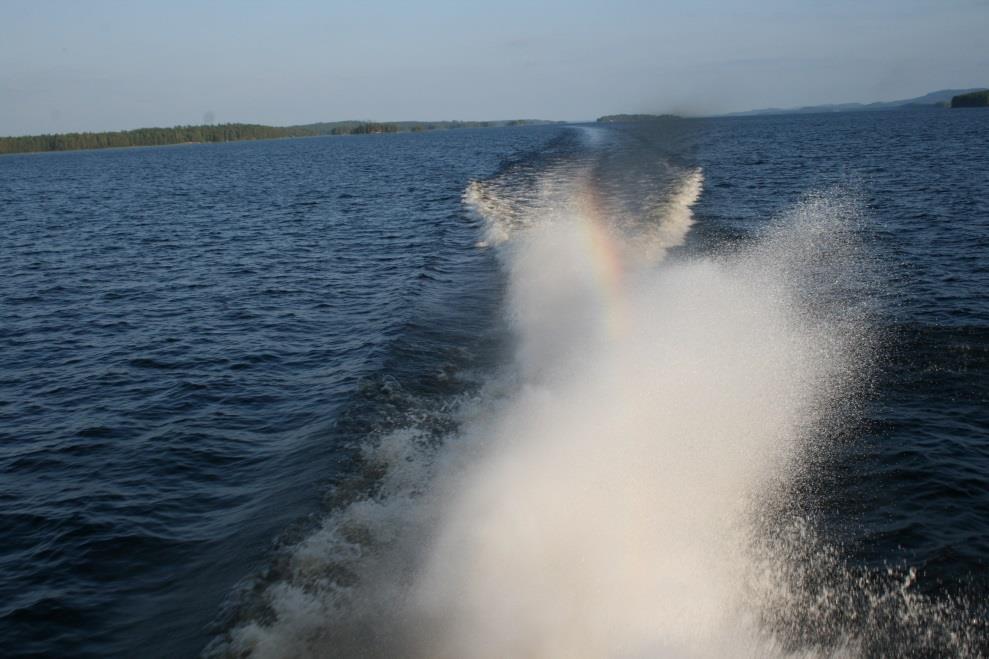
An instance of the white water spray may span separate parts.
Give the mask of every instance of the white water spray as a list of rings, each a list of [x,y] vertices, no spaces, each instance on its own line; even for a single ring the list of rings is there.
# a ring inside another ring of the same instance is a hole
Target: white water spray
[[[594,270],[593,256],[559,224],[530,232],[511,256],[513,302],[528,381],[485,432],[481,456],[443,483],[439,531],[428,562],[413,591],[412,607],[430,628],[422,655],[436,657],[764,656],[770,649],[743,597],[750,564],[749,541],[761,496],[797,466],[807,431],[822,421],[830,397],[838,393],[848,368],[839,339],[826,324],[808,322],[782,274],[787,255],[767,248],[731,258],[680,264],[662,269],[626,266],[620,288],[595,297],[583,274]],[[677,228],[687,226],[700,175],[691,172],[666,211],[670,226],[656,235],[683,237]],[[621,295],[620,313],[627,313],[620,336],[597,331],[596,318],[615,312]],[[769,241],[791,242],[790,234]]]
[[[607,224],[607,217],[591,217],[574,178],[547,182],[536,202],[513,203],[473,185],[466,197],[492,219],[511,280],[509,308],[518,338],[517,367],[496,394],[465,408],[462,433],[436,452],[418,445],[414,431],[393,434],[378,444],[370,458],[387,467],[380,493],[337,512],[292,553],[286,579],[267,589],[268,612],[235,629],[217,652],[258,656],[405,656],[434,658],[740,656],[783,655],[782,647],[760,623],[759,601],[788,605],[763,556],[755,557],[752,549],[766,497],[784,496],[811,439],[853,382],[856,333],[846,319],[836,323],[807,307],[822,268],[841,272],[842,232],[850,207],[824,197],[806,201],[755,248],[732,255],[656,267],[655,259],[682,242],[693,220],[689,209],[701,191],[700,172],[687,172],[669,200],[645,250],[641,231],[629,236],[605,227],[611,249],[603,252],[582,228]],[[602,285],[602,258],[618,257],[619,275]],[[603,320],[620,314],[618,329]]]

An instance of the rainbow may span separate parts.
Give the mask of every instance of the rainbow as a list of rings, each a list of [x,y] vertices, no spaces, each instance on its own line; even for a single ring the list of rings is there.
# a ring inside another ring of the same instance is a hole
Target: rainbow
[[[598,296],[605,307],[604,322],[608,338],[614,340],[620,339],[627,334],[629,327],[629,318],[627,296],[624,284],[626,267],[622,243],[607,222],[597,195],[591,186],[584,185],[576,197],[578,228],[594,274],[594,280],[597,284]]]
[[[629,245],[606,219],[606,214],[593,187],[585,183],[579,190],[575,199],[578,225],[599,292],[599,297],[605,306],[605,323],[609,339],[620,339],[628,332],[631,317],[628,299],[627,273],[630,258],[635,257],[634,264],[653,262],[662,259],[668,249],[682,244],[693,222],[692,207],[703,191],[703,171],[698,168],[685,175],[660,212],[659,222],[650,236],[643,236],[643,244]]]

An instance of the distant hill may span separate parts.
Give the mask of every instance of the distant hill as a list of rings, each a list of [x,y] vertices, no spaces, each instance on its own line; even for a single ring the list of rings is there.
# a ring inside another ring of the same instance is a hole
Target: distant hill
[[[382,123],[368,122],[353,120],[307,124],[287,127],[291,130],[295,130],[320,135],[332,135],[401,132],[414,132],[468,128],[484,128],[505,126],[538,125],[556,123],[552,121],[533,119],[513,119],[511,120],[474,121],[445,120],[441,121],[401,121]]]
[[[985,90],[962,94],[955,96],[951,99],[950,107],[954,108],[969,107],[989,107],[989,90]]]
[[[239,123],[161,128],[145,128],[126,131],[53,134],[12,137],[0,137],[0,154],[116,148],[140,146],[156,146],[192,143],[221,143],[225,142],[332,135],[373,134],[524,125],[554,123],[542,120],[516,119],[492,121],[439,121],[433,122],[411,121],[393,122],[343,121],[281,127]]]
[[[614,115],[606,115],[598,118],[596,121],[600,123],[616,123],[639,122],[682,119],[679,116],[670,114],[657,115],[649,114],[616,114]]]
[[[919,97],[886,102],[829,104],[809,106],[794,108],[767,108],[731,113],[723,116],[741,116],[787,114],[890,110],[896,109],[949,107],[953,98],[959,95],[982,91],[982,87],[971,89],[951,89],[935,91]]]

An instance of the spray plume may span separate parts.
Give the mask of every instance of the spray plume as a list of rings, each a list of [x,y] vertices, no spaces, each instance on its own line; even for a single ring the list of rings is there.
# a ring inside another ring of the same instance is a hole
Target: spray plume
[[[512,199],[499,184],[475,182],[465,191],[465,202],[488,221],[488,237],[479,246],[496,246],[509,278],[508,316],[517,341],[513,366],[460,409],[460,433],[439,445],[424,440],[414,427],[387,435],[366,450],[383,475],[375,494],[338,510],[291,552],[284,578],[265,590],[265,612],[240,625],[212,650],[217,654],[258,656],[402,656],[438,658],[739,656],[830,655],[853,651],[855,631],[833,633],[828,647],[801,647],[781,632],[827,616],[841,601],[813,600],[794,586],[816,542],[775,517],[809,459],[822,453],[819,441],[847,410],[868,359],[868,330],[861,313],[834,300],[860,277],[861,256],[852,230],[857,207],[838,192],[808,198],[783,218],[757,244],[718,256],[663,262],[667,250],[684,243],[704,178],[698,169],[680,170],[653,217],[615,221],[585,168],[550,169],[530,194]],[[837,571],[837,559],[822,551],[816,559]],[[787,606],[802,609],[779,625]]]

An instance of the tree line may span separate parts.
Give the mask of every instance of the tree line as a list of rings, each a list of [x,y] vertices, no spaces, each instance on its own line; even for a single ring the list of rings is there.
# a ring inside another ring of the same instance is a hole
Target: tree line
[[[233,123],[213,125],[193,125],[168,128],[143,128],[127,131],[50,134],[15,137],[0,137],[0,154],[167,145],[194,143],[216,143],[238,141],[328,135],[362,135],[464,128],[475,128],[545,122],[528,120],[474,122],[458,121],[384,123],[365,121],[347,121],[280,127],[253,124]]]
[[[978,91],[954,96],[951,100],[950,106],[953,108],[966,107],[989,107],[989,90]]]
[[[309,130],[297,127],[283,128],[252,124],[232,124],[188,126],[178,126],[170,128],[144,128],[128,131],[51,134],[0,138],[0,154],[141,146],[154,146],[190,143],[210,143],[306,136],[318,134]]]
[[[670,114],[655,115],[651,114],[617,114],[613,115],[606,115],[598,118],[596,121],[600,123],[619,123],[664,121],[682,119],[679,116]]]

